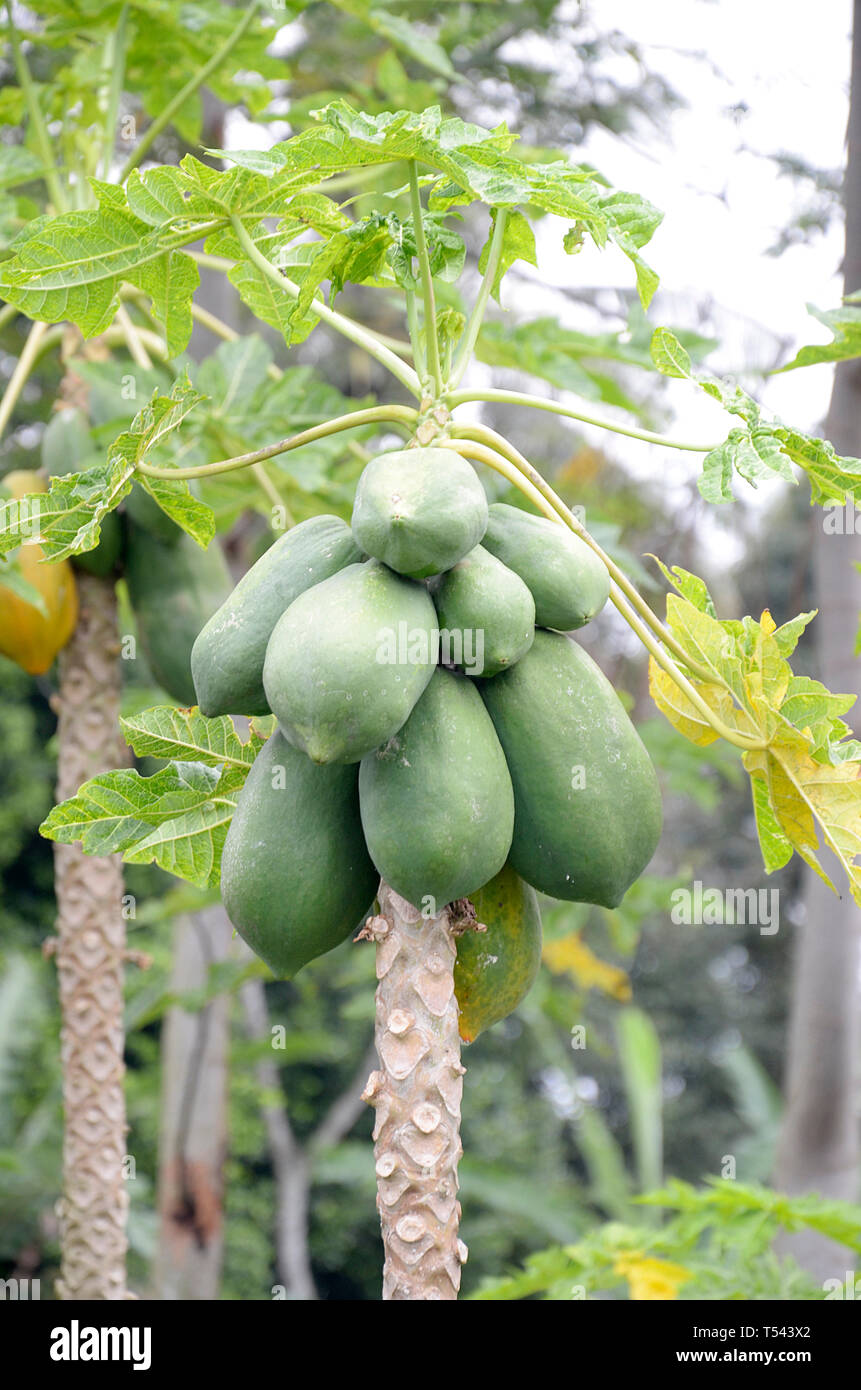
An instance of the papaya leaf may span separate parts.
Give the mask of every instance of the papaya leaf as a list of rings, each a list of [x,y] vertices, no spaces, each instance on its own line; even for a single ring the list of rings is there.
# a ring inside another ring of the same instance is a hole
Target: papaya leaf
[[[265,152],[209,150],[251,175],[267,174],[283,194],[296,186],[304,171],[313,170],[317,182],[332,174],[377,163],[416,160],[438,173],[430,185],[429,210],[443,213],[457,205],[481,199],[492,208],[521,206],[565,219],[586,230],[599,247],[613,240],[634,264],[641,301],[647,306],[658,280],[639,254],[661,219],[655,207],[637,195],[607,189],[593,170],[571,165],[564,161],[528,164],[509,152],[516,138],[503,124],[490,131],[455,117],[444,117],[439,107],[428,107],[422,112],[384,112],[376,116],[354,110],[347,102],[339,99],[312,114],[318,124]],[[243,217],[250,210],[243,202]]]
[[[229,826],[244,779],[235,768],[227,768],[221,774],[211,795],[177,815],[157,819],[148,835],[125,848],[123,857],[126,862],[139,864],[154,863],[164,870],[201,887],[213,886],[219,882],[221,855]],[[167,771],[184,765],[172,762]]]
[[[491,294],[499,302],[501,281],[507,271],[515,261],[521,260],[537,267],[537,255],[534,233],[526,217],[522,213],[514,211],[507,218],[502,240],[502,249],[496,273],[491,288]],[[484,274],[488,261],[493,232],[498,214],[493,212],[491,232],[480,254],[478,268],[480,273]]]
[[[668,377],[692,379],[692,363],[689,355],[677,338],[670,330],[659,326],[654,332],[651,342],[651,355],[657,370]]]
[[[391,240],[391,233],[385,215],[375,214],[330,235],[328,239],[315,244],[306,263],[299,262],[298,273],[295,269],[291,277],[299,286],[299,295],[294,299],[290,314],[291,319],[303,320],[324,282],[329,281],[331,288],[330,300],[340,292],[347,282],[362,283],[376,279],[384,269]]]
[[[117,310],[120,284],[125,281],[136,286],[151,298],[155,315],[164,326],[171,356],[185,349],[191,334],[190,304],[200,280],[195,262],[179,249],[184,242],[192,239],[184,230],[180,237],[168,227],[152,229],[130,211],[121,189],[93,180],[93,186],[102,198],[98,210],[77,210],[57,216],[36,218],[12,243],[13,256],[0,266],[0,295],[31,318],[51,323],[69,320],[77,324],[86,338],[99,334],[111,324]]]
[[[195,708],[187,710],[158,705],[120,720],[124,736],[137,755],[174,760],[148,778],[133,769],[122,769],[96,777],[83,785],[75,796],[53,808],[39,830],[47,838],[63,843],[80,842],[84,853],[98,855],[120,853],[128,863],[152,863],[201,888],[219,884],[221,852],[237,798],[250,767],[269,732],[266,719],[252,724],[250,737],[243,743],[228,717],[206,718]]]
[[[768,789],[763,779],[753,778],[751,782],[755,820],[764,866],[769,873],[784,867],[793,856],[793,846],[791,840],[784,834],[779,821],[772,807]]]
[[[761,740],[763,747],[744,751],[742,762],[752,781],[754,809],[766,871],[784,866],[793,850],[833,888],[817,859],[821,836],[840,861],[848,877],[854,899],[861,904],[861,779],[859,744],[845,737],[850,731],[841,716],[854,704],[854,696],[829,692],[820,682],[794,675],[786,658],[812,615],[805,614],[778,629],[766,610],[758,623],[748,616],[741,621],[722,621],[696,608],[687,598],[671,594],[667,598],[667,621],[674,636],[696,665],[711,672],[714,680],[693,679],[692,684],[706,704],[731,730]],[[659,709],[685,737],[698,746],[707,746],[716,733],[690,699],[652,658],[650,662],[650,691]]]
[[[609,333],[591,335],[567,328],[554,319],[547,317],[519,323],[484,321],[476,346],[476,358],[490,365],[507,367],[536,376],[561,390],[570,390],[590,400],[603,400],[639,414],[642,407],[607,373],[596,369],[596,364],[603,361],[641,366],[649,363],[648,355],[639,345],[624,341],[623,334]]]
[[[215,534],[215,519],[211,509],[192,494],[186,481],[148,477],[136,470],[136,464],[143,462],[177,430],[184,420],[206,397],[193,388],[186,374],[175,383],[169,396],[155,394],[134,419],[129,428],[116,438],[108,453],[108,466],[122,471],[147,491],[167,515],[205,549]]]
[[[127,496],[136,477],[136,464],[166,440],[194,407],[204,399],[184,377],[176,382],[169,397],[157,392],[112,444],[106,460],[88,467],[86,471],[52,478],[50,492],[0,502],[0,556],[23,544],[41,544],[47,560],[60,560],[94,548],[99,542],[101,520]],[[164,510],[204,548],[214,534],[214,518],[210,509],[192,496],[185,482],[147,480],[146,486]]]
[[[838,456],[831,443],[779,425],[774,431],[784,453],[806,473],[811,487],[811,501],[824,505],[832,503],[845,504],[850,501],[861,505],[861,459]]]
[[[717,617],[713,600],[705,583],[701,578],[687,571],[682,567],[677,565],[669,568],[656,556],[650,555],[659,567],[665,578],[681,595],[700,611],[706,613],[712,617]]]
[[[157,706],[139,712],[132,717],[121,718],[120,725],[126,742],[138,757],[148,756],[166,759],[190,759],[211,767],[228,765],[239,768],[249,768],[264,741],[255,731],[245,743],[240,739],[230,718],[226,716],[211,718],[202,715],[197,708],[182,709],[171,706]]]
[[[737,385],[694,373],[687,353],[673,333],[665,328],[657,328],[653,336],[651,350],[655,366],[665,375],[689,379],[721,404],[726,411],[741,418],[744,423],[730,431],[728,439],[706,454],[698,487],[705,500],[715,504],[733,501],[732,480],[736,473],[755,488],[762,482],[776,479],[797,484],[793,464],[802,469],[811,485],[811,502],[821,504],[861,502],[861,460],[838,455],[830,443],[786,426],[779,421],[763,421],[759,405]]]
[[[373,4],[371,0],[331,0],[336,8],[363,21],[374,32],[386,40],[407,57],[435,74],[450,80],[455,79],[456,73],[444,48],[429,35],[425,29],[420,29],[403,16],[394,14],[382,5]]]
[[[217,870],[226,830],[233,813],[235,797],[219,792],[219,773],[202,765],[174,763],[147,779],[134,770],[125,769],[103,775],[84,784],[76,796],[54,808],[39,830],[45,837],[65,844],[80,841],[85,853],[99,856],[120,853],[127,862],[154,863],[202,888],[218,882]]]
[[[850,360],[861,356],[861,309],[847,303],[837,309],[822,311],[808,304],[808,312],[827,327],[833,336],[832,342],[826,344],[806,345],[800,349],[793,360],[778,370],[784,372],[812,364],[827,363]]]
[[[0,555],[26,544],[40,543],[48,560],[57,560],[94,548],[99,542],[101,519],[118,505],[131,488],[131,470],[122,464],[99,463],[81,473],[51,478],[50,493],[39,493],[0,503]]]
[[[422,218],[431,270],[434,277],[449,282],[455,281],[461,273],[465,260],[466,248],[462,237],[448,226],[440,214],[423,212]],[[418,254],[413,218],[401,219],[391,212],[385,220],[392,240],[387,253],[387,261],[398,284],[407,289],[416,289],[420,281],[413,266],[413,259]]]

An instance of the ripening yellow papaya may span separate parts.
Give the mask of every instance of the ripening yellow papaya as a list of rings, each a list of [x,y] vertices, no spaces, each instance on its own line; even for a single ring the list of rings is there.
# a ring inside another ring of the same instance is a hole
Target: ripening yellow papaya
[[[41,545],[24,545],[17,554],[21,575],[38,590],[44,600],[47,616],[0,583],[0,652],[32,675],[42,674],[49,669],[59,651],[66,645],[74,629],[78,611],[77,593],[72,568],[66,560],[41,564],[44,554]],[[47,483],[35,472],[21,470],[9,473],[2,480],[4,488],[15,498],[47,490]]]

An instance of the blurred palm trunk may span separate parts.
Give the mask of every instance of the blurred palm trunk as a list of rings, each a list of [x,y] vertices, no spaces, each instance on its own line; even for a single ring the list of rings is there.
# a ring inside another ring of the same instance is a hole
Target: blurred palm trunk
[[[805,914],[796,945],[786,1087],[786,1106],[776,1166],[776,1185],[790,1193],[816,1192],[826,1197],[855,1200],[858,1191],[859,1157],[857,1094],[859,1075],[859,930],[861,915],[847,892],[839,899],[808,869],[804,893]],[[814,628],[818,644],[817,674],[835,691],[861,694],[858,659],[852,653],[861,610],[861,576],[855,566],[861,559],[861,534],[826,534],[819,516],[812,527],[813,592],[819,615]],[[850,111],[844,197],[846,216],[845,293],[861,290],[861,0],[855,0]],[[825,434],[841,454],[861,457],[861,361],[837,365]],[[846,1275],[846,1252],[814,1232],[785,1238],[780,1249],[793,1254],[817,1280]],[[840,870],[834,865],[834,880],[839,880]]]
[[[58,1207],[62,1264],[56,1291],[61,1299],[114,1300],[126,1297],[126,1221],[128,1198],[124,1172],[127,1127],[123,1087],[123,978],[125,947],[122,869],[118,857],[86,857],[78,846],[57,844],[54,849],[58,934],[56,948],[60,1000],[64,1114],[63,1194]],[[77,578],[80,606],[77,627],[60,657],[60,687],[58,701],[58,801],[74,796],[83,782],[122,764],[125,751],[119,736],[120,675],[116,601],[113,582],[81,573]]]
[[[223,1254],[223,1168],[227,1139],[227,1090],[231,995],[221,993],[194,1013],[175,1006],[167,1015],[162,1037],[162,1106],[159,1167],[159,1244],[154,1275],[155,1295],[160,1300],[215,1300],[218,1296]],[[214,905],[177,921],[170,992],[178,996],[206,988],[210,967],[228,958],[233,930],[221,905]]]

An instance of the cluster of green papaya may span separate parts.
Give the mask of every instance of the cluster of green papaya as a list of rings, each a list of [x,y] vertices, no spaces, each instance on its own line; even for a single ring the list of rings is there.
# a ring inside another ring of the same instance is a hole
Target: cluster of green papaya
[[[490,507],[473,467],[449,448],[414,448],[374,457],[359,479],[351,527],[334,517],[315,517],[281,537],[248,572],[195,639],[190,663],[199,707],[206,716],[275,714],[278,726],[259,754],[239,797],[222,856],[222,896],[235,928],[278,976],[288,977],[351,933],[373,906],[379,876],[416,907],[429,914],[460,898],[471,898],[486,932],[466,932],[459,940],[457,987],[463,1036],[469,1038],[515,1007],[535,978],[542,931],[535,892],[613,907],[650,860],[661,829],[660,799],[652,763],[609,681],[567,632],[593,619],[608,597],[607,571],[588,546],[563,527],[503,504]]]

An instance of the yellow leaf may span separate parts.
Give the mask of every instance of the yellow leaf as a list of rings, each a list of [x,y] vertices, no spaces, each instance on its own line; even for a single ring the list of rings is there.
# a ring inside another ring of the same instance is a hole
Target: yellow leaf
[[[834,886],[817,861],[815,852],[819,847],[815,821],[819,823],[827,844],[838,857],[849,877],[853,897],[861,906],[861,867],[854,862],[861,853],[861,787],[858,762],[852,761],[834,764],[818,762],[810,756],[808,742],[804,735],[787,722],[783,722],[767,750],[745,753],[744,762],[749,774],[764,781],[772,809],[781,829],[795,849],[829,886]]]
[[[717,739],[718,735],[675,682],[651,656],[649,662],[649,686],[651,697],[658,708],[675,728],[688,740],[698,746],[707,746]],[[718,696],[723,694],[718,686],[707,687]]]
[[[578,931],[562,938],[545,942],[542,951],[543,960],[554,974],[568,974],[578,986],[584,989],[596,988],[610,997],[624,1003],[631,999],[631,984],[625,971],[599,959],[582,940]]]
[[[639,1301],[676,1300],[680,1287],[693,1277],[692,1272],[683,1266],[644,1255],[640,1250],[620,1253],[614,1264],[614,1272],[628,1280],[630,1299]]]

